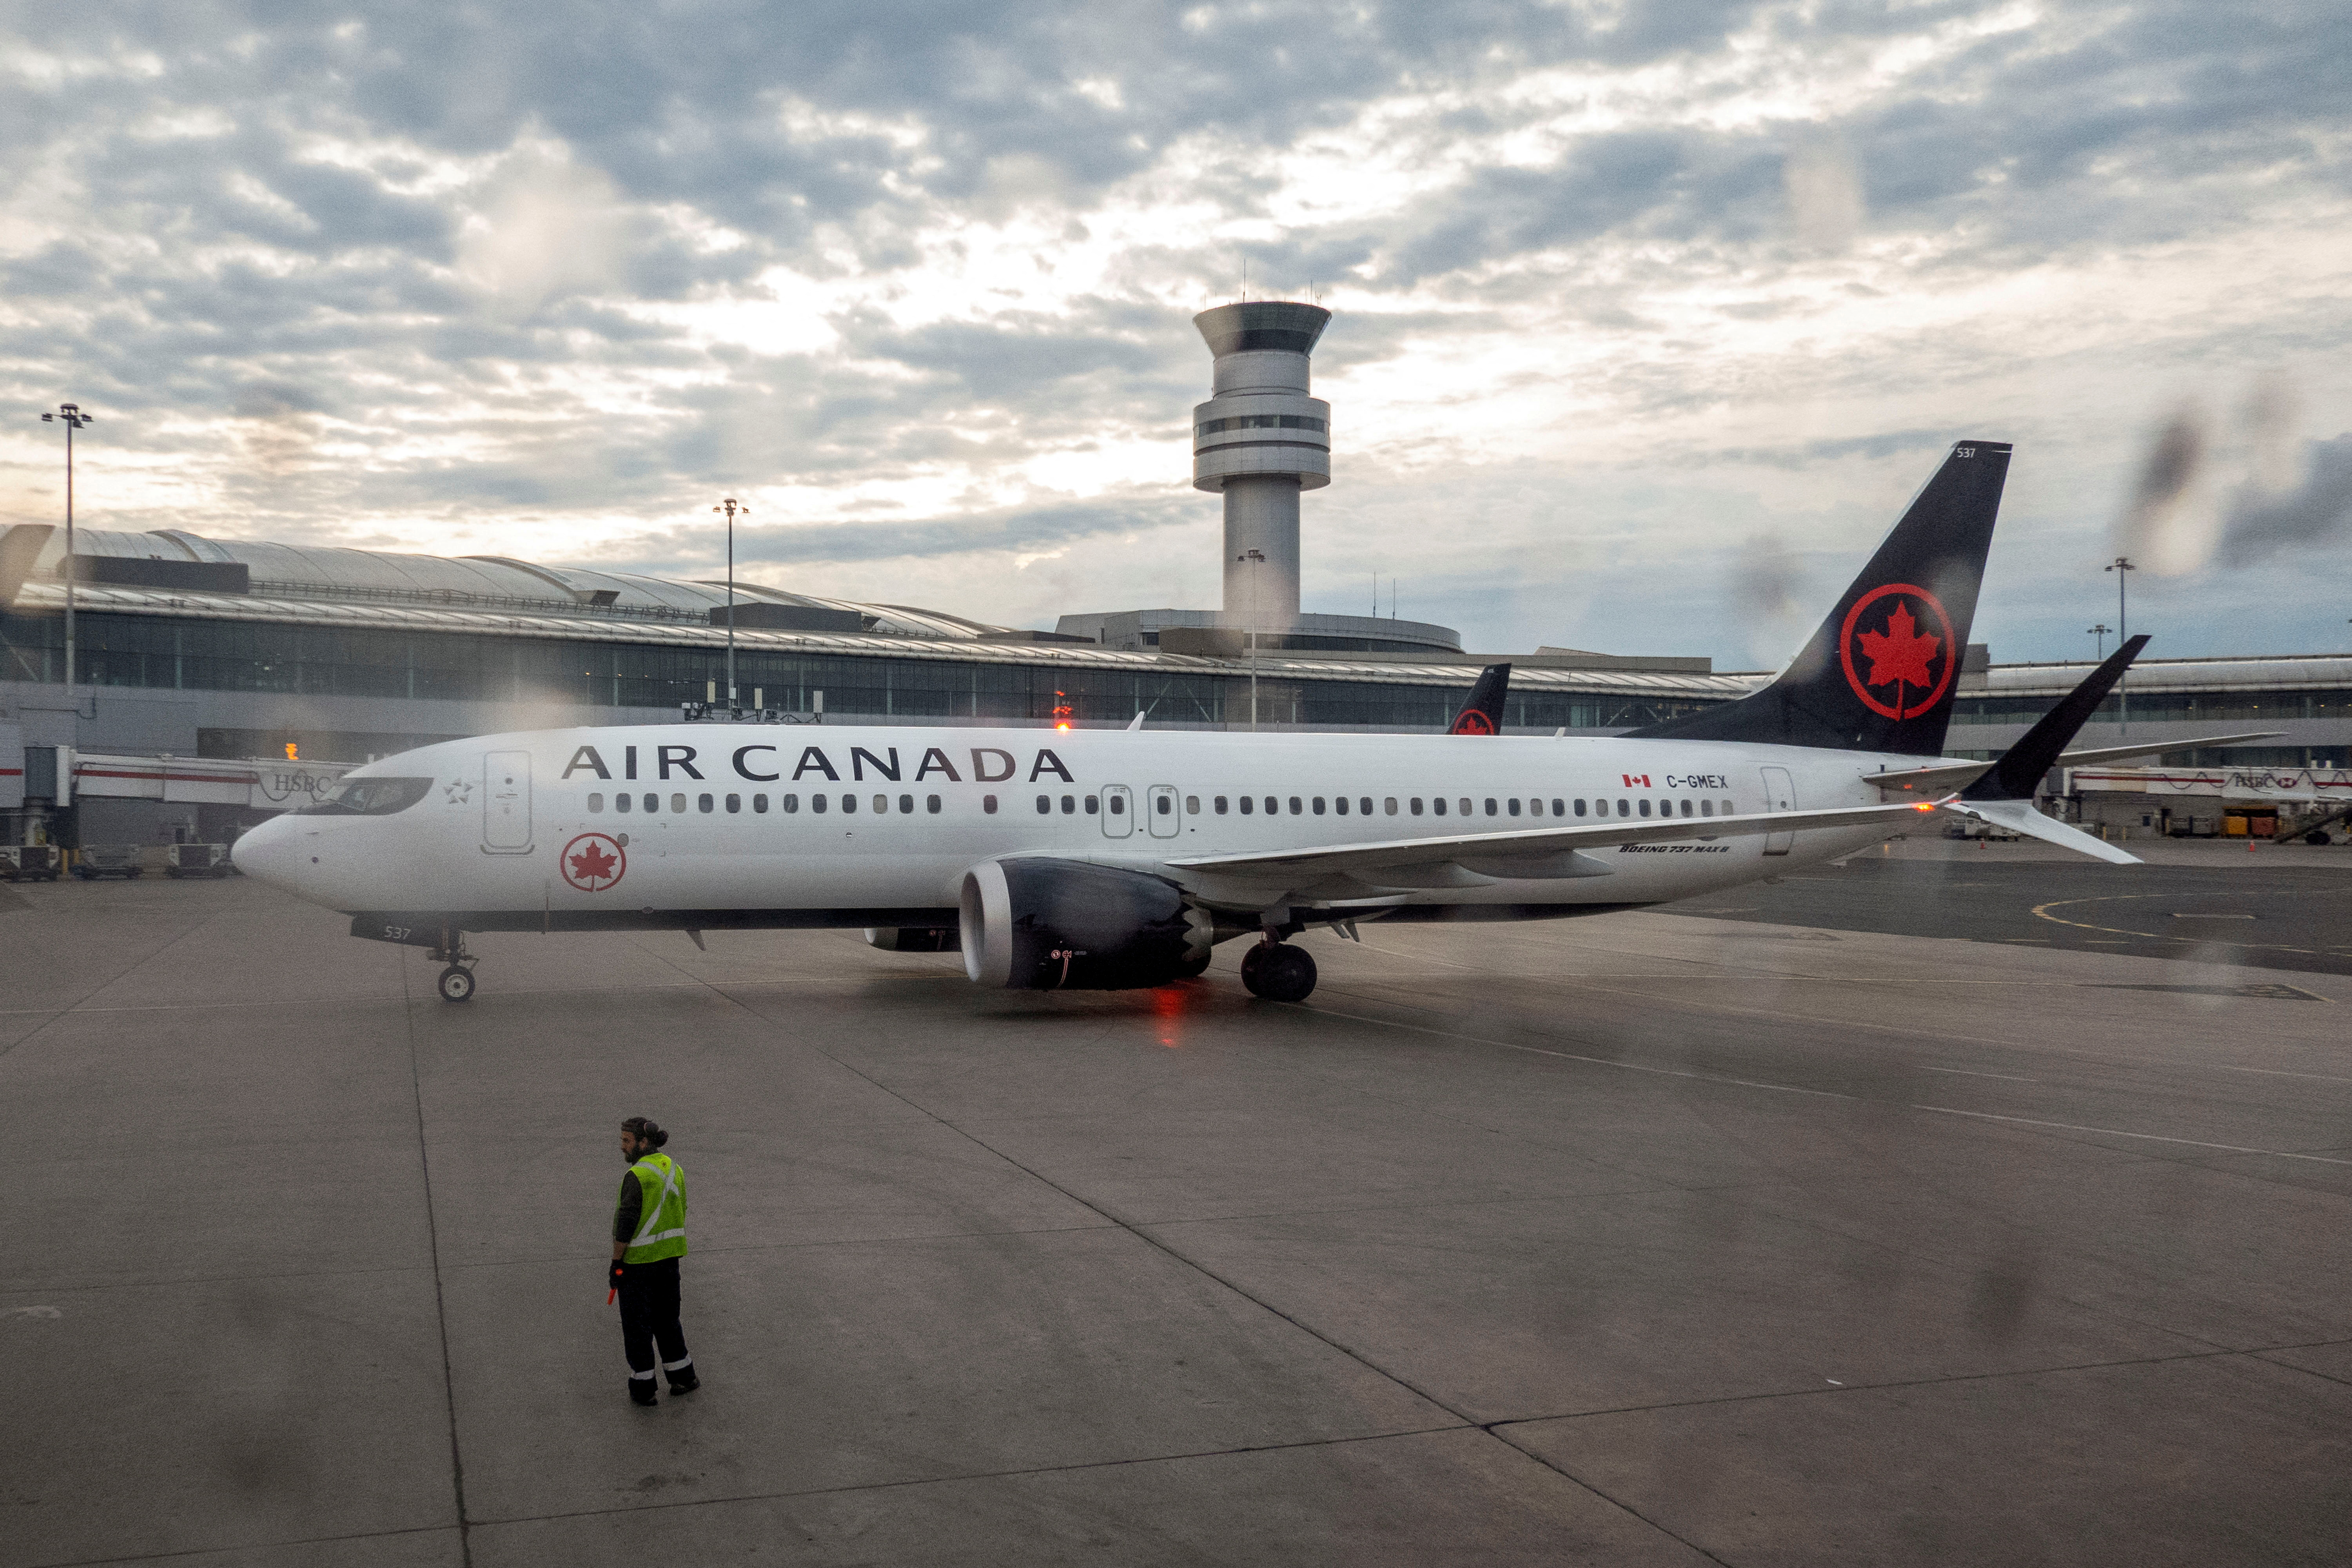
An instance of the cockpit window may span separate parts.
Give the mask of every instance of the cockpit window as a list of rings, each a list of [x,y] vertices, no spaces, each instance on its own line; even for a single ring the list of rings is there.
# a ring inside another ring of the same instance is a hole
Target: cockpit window
[[[423,799],[435,784],[432,778],[369,776],[347,777],[338,782],[318,804],[299,808],[295,815],[331,815],[385,816],[399,812]]]

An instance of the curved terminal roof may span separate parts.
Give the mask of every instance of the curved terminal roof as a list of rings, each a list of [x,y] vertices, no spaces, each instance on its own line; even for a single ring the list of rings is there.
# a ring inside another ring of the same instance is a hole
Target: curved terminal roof
[[[245,565],[256,594],[278,597],[308,596],[488,608],[524,608],[708,623],[709,612],[728,603],[725,582],[671,580],[582,566],[552,565],[488,555],[449,557],[338,547],[216,540],[178,530],[135,532],[82,529],[76,531],[75,550],[83,555]],[[973,638],[1001,634],[1010,629],[926,609],[801,595],[739,579],[733,587],[737,603],[767,603],[850,611],[858,615],[864,630],[880,635],[925,638]],[[54,572],[64,552],[64,532],[58,529],[36,560],[35,571]]]

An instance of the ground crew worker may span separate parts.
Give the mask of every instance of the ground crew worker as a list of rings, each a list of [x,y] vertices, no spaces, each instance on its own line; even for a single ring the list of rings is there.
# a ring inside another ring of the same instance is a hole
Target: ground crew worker
[[[684,1340],[680,1321],[679,1258],[687,1253],[685,1179],[681,1169],[661,1150],[669,1134],[646,1118],[632,1117],[622,1124],[621,1151],[631,1168],[622,1183],[613,1224],[611,1289],[618,1298],[632,1402],[645,1406],[657,1404],[655,1375],[656,1344],[672,1394],[684,1394],[698,1387],[698,1380]]]

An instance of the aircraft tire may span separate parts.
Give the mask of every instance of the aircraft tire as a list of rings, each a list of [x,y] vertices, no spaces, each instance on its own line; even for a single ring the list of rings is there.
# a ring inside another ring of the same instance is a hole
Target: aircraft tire
[[[1261,944],[1244,956],[1243,981],[1252,994],[1271,1001],[1293,1003],[1304,1001],[1313,991],[1318,979],[1313,956],[1301,948],[1286,943]]]
[[[459,1003],[470,1000],[475,993],[476,982],[471,971],[453,964],[442,972],[438,981],[438,992],[446,1002]]]

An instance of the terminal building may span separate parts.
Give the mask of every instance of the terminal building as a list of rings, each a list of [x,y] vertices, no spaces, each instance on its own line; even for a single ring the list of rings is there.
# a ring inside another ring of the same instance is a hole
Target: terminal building
[[[1512,661],[1507,733],[1612,734],[1746,695],[1770,672],[1717,672],[1706,658],[1617,656],[1549,647],[1522,654],[1466,652],[1451,628],[1378,617],[1305,615],[1299,610],[1300,498],[1329,482],[1330,405],[1308,395],[1309,354],[1329,315],[1313,305],[1252,300],[1196,318],[1214,358],[1212,398],[1195,408],[1193,485],[1223,499],[1223,605],[1072,614],[1052,634],[1000,626],[931,609],[849,601],[745,582],[728,585],[485,556],[448,557],[208,538],[187,531],[77,531],[69,558],[63,530],[35,523],[0,531],[0,843],[223,841],[289,795],[310,767],[321,774],[423,743],[511,729],[674,721],[686,703],[754,710],[772,721],[1022,725],[1146,723],[1169,728],[1436,731],[1445,727],[1485,662]],[[2228,752],[2233,764],[2292,768],[2352,766],[2352,657],[2145,660],[2081,742],[2210,735],[2217,727],[2283,731],[2276,742]],[[1984,756],[2008,745],[2086,671],[2084,664],[1995,665],[1970,648],[1948,749]],[[266,762],[247,796],[214,778],[213,791],[173,799],[173,759]],[[118,758],[77,792],[76,757]],[[2224,760],[2181,752],[2160,761],[2189,767]],[[146,781],[108,794],[100,773]]]

